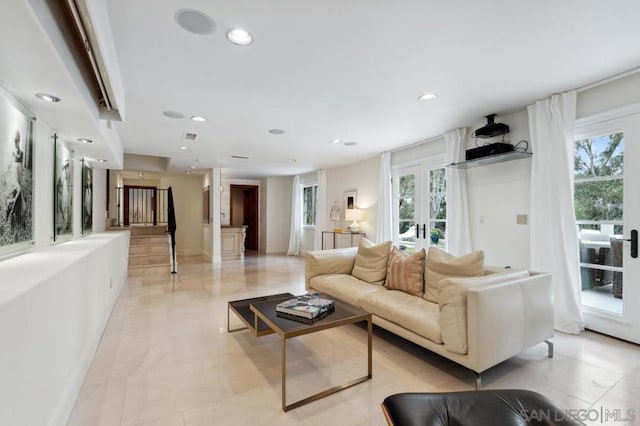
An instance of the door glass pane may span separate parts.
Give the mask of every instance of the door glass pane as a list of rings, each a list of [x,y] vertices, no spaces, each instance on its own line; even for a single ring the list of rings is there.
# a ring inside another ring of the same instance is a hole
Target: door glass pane
[[[447,210],[446,199],[446,177],[445,168],[429,170],[429,186],[430,190],[429,195],[429,226],[430,232],[429,237],[429,244],[440,248],[446,251],[446,214]]]
[[[399,221],[398,238],[398,246],[400,250],[409,253],[415,252],[416,232],[416,226],[414,221],[404,221]]]
[[[408,174],[399,177],[398,216],[398,226],[399,224],[398,235],[399,249],[411,253],[415,251],[416,233],[416,229],[415,216],[416,212],[415,183],[415,174]]]
[[[575,145],[575,171],[574,202],[578,233],[580,257],[582,300],[583,305],[622,315],[622,293],[623,203],[624,135],[620,132],[577,141]]]

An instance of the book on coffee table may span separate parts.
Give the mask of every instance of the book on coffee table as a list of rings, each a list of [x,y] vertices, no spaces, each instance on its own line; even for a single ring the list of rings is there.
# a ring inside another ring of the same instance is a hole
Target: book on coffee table
[[[276,309],[277,314],[287,314],[312,320],[317,317],[331,312],[336,308],[333,300],[320,297],[318,293],[308,293],[308,294],[284,301],[277,304]]]
[[[319,320],[324,318],[335,311],[335,307],[325,311],[317,316],[313,318],[307,318],[303,316],[295,315],[283,312],[276,311],[276,316],[287,319],[308,324],[312,324]]]

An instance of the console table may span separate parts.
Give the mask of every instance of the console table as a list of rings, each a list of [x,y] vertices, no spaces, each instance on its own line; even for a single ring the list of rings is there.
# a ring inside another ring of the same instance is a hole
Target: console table
[[[360,239],[367,235],[364,233],[338,232],[332,231],[322,231],[322,250],[329,249],[341,248],[354,247],[358,246]]]

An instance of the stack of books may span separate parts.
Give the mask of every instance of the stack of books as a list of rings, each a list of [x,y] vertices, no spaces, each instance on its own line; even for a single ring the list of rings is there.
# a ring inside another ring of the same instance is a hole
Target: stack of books
[[[308,294],[281,302],[276,307],[276,315],[280,317],[310,324],[320,319],[324,318],[331,313],[335,311],[335,304],[333,300],[327,299],[322,297],[317,293],[306,293]]]

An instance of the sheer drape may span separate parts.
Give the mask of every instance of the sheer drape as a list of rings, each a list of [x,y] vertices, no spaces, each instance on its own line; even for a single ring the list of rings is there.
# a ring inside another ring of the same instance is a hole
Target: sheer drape
[[[289,248],[287,254],[296,256],[299,255],[301,242],[302,222],[302,206],[301,193],[300,176],[295,176],[293,180],[292,191],[291,216],[291,222]]]
[[[392,240],[393,235],[392,232],[392,196],[391,173],[391,167],[390,162],[391,156],[391,152],[383,152],[380,156],[380,164],[377,217],[378,215],[376,238],[378,243]]]
[[[318,170],[318,192],[316,206],[315,228],[314,239],[314,250],[322,250],[322,231],[326,231],[326,226],[328,214],[327,207],[327,179],[326,170]]]
[[[446,167],[447,187],[447,227],[446,231],[447,249],[450,253],[457,255],[462,255],[472,251],[472,244],[469,217],[469,208],[468,201],[466,171],[461,169]],[[461,162],[465,160],[465,146],[464,146],[467,128],[459,128],[446,132],[444,135],[446,147],[446,164]]]
[[[531,269],[552,273],[554,304],[554,328],[567,333],[578,334],[584,327],[580,308],[579,261],[573,197],[573,153],[576,101],[576,92],[569,92],[538,101],[533,105],[528,106],[528,111],[532,151],[530,240],[531,248]]]

